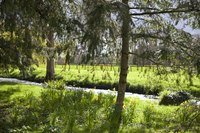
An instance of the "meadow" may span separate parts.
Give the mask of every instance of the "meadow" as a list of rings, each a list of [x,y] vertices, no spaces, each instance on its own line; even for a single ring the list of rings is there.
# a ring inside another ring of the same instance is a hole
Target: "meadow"
[[[10,132],[14,133],[23,132],[34,132],[64,133],[68,133],[103,132],[107,133],[112,127],[110,120],[114,117],[112,113],[116,97],[111,95],[105,95],[101,94],[97,95],[90,92],[64,90],[61,85],[51,84],[45,88],[27,85],[7,83],[0,83],[0,132],[5,133]],[[125,133],[164,132],[200,132],[199,123],[200,119],[199,112],[199,107],[190,101],[184,103],[179,106],[167,106],[159,105],[158,102],[152,101],[145,101],[135,98],[126,98],[125,100],[124,109],[122,117],[122,123],[120,127],[120,132]]]
[[[141,67],[134,66],[130,66],[127,79],[128,83],[126,91],[135,93],[144,94],[149,94],[158,95],[164,91],[185,91],[193,95],[193,96],[200,97],[200,78],[194,74],[192,77],[185,71],[181,69],[174,69],[166,67],[147,66]],[[119,67],[115,66],[107,65],[97,65],[93,66],[89,65],[65,65],[67,66],[60,65],[56,65],[55,70],[57,80],[58,79],[64,79],[67,85],[83,87],[90,88],[95,88],[104,89],[117,90],[117,85],[119,77]],[[34,67],[34,70],[27,79],[32,80],[41,81],[38,79],[44,79],[45,75],[46,69],[45,65],[41,65],[38,67]],[[21,78],[19,71],[16,70],[8,74],[8,76]],[[0,74],[4,77],[6,75]]]

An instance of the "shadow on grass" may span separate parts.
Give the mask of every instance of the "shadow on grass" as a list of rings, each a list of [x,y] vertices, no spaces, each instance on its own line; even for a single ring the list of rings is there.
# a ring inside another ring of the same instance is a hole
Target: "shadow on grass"
[[[9,90],[0,90],[0,103],[6,101],[8,102],[10,98],[14,93],[19,92],[21,91],[17,88],[13,88],[11,87],[9,88],[7,89]]]
[[[0,82],[0,89],[2,85],[17,85],[19,83],[7,82]]]
[[[19,92],[21,91],[17,88],[13,88],[11,87],[9,88],[7,89],[9,90],[0,90],[0,133],[4,133],[8,132],[7,130],[9,126],[9,124],[8,119],[7,119],[9,115],[9,111],[8,110],[13,107],[13,105],[10,101],[10,97],[13,95],[15,94],[13,93]],[[15,85],[15,83],[0,83],[0,88],[1,86],[2,85]]]

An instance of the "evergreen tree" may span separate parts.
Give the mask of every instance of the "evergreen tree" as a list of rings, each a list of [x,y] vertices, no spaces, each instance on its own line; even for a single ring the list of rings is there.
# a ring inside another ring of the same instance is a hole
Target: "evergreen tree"
[[[35,61],[34,62],[33,56],[33,52],[40,52],[44,50],[40,45],[40,43],[46,40],[47,44],[47,64],[46,79],[50,80],[54,78],[54,57],[56,49],[54,44],[55,38],[58,40],[62,40],[66,36],[71,36],[67,34],[69,34],[75,27],[73,19],[74,10],[74,6],[75,1],[67,0],[43,0],[45,1],[37,0],[9,0],[11,1],[2,0],[0,3],[0,26],[1,24],[0,39],[1,43],[0,48],[1,48],[0,53],[1,62],[0,63],[2,67],[7,68],[9,66],[13,68],[19,68],[22,73],[25,73]],[[68,14],[71,13],[72,17]]]
[[[118,132],[120,127],[121,119],[121,115],[123,108],[124,98],[126,89],[128,69],[128,58],[130,53],[129,48],[131,47],[130,43],[136,44],[138,40],[144,40],[147,44],[160,41],[165,48],[169,45],[176,44],[176,49],[181,49],[180,44],[183,43],[183,47],[191,38],[191,35],[182,31],[177,30],[174,25],[170,24],[169,19],[175,22],[179,21],[181,18],[189,21],[190,19],[190,24],[194,27],[199,27],[199,12],[200,10],[198,4],[200,3],[197,1],[174,1],[166,0],[162,1],[158,0],[154,1],[144,0],[132,1],[134,0],[124,0],[120,1],[118,0],[114,1],[100,0],[94,2],[85,0],[82,4],[86,4],[89,8],[86,8],[88,29],[85,35],[84,41],[88,42],[88,46],[90,53],[94,54],[95,49],[102,44],[102,38],[105,38],[104,32],[109,29],[107,25],[113,23],[117,21],[117,25],[121,27],[120,35],[121,40],[115,39],[119,37],[119,36],[108,36],[113,38],[113,40],[117,40],[116,43],[121,43],[121,56],[120,73],[118,91],[117,99],[110,132]],[[157,59],[162,56],[162,59],[165,59],[163,53],[167,52],[161,52],[161,54],[155,55]],[[188,39],[183,39],[177,40],[179,38],[185,37]],[[114,31],[116,27],[111,27],[112,31]]]

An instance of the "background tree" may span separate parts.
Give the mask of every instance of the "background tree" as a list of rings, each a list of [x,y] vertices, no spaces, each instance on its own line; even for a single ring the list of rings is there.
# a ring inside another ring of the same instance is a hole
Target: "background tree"
[[[76,26],[74,25],[76,21],[74,21],[74,10],[75,10],[74,6],[75,1],[61,0],[50,0],[42,1],[38,0],[22,1],[18,0],[10,1],[6,1],[2,0],[0,4],[1,4],[1,31],[1,56],[2,60],[1,65],[5,67],[9,66],[14,67],[18,67],[22,73],[25,73],[35,61],[32,56],[34,51],[37,52],[45,51],[47,58],[47,62],[46,79],[49,80],[53,79],[55,75],[54,64],[54,58],[56,50],[55,45],[55,40],[59,40],[59,42],[62,42],[64,37],[65,36],[69,37],[72,30],[75,30]],[[41,42],[47,42],[47,49],[40,46]],[[18,55],[13,56],[13,52]],[[4,58],[7,56],[8,58]]]
[[[54,79],[55,75],[54,64],[54,58],[56,50],[55,48],[54,41],[56,37],[58,39],[64,36],[65,36],[64,31],[67,30],[71,30],[68,23],[70,23],[69,17],[67,15],[68,10],[69,12],[69,7],[68,7],[71,3],[71,1],[67,1],[63,0],[64,1],[56,0],[58,1],[52,0],[48,0],[46,1],[36,1],[37,5],[35,6],[35,10],[38,15],[39,13],[39,20],[41,24],[40,30],[42,35],[45,40],[46,38],[47,48],[47,56],[46,75],[46,80],[50,80]]]
[[[36,46],[37,48],[37,34],[35,34],[35,31],[31,30],[32,23],[30,23],[34,20],[30,17],[35,13],[31,11],[31,7],[29,8],[28,6],[24,6],[25,2],[16,0],[14,1],[6,1],[2,0],[0,4],[0,23],[1,27],[0,36],[1,43],[0,47],[1,55],[0,53],[1,60],[0,65],[1,63],[1,67],[7,68],[8,71],[10,67],[13,68],[19,68],[20,72],[22,73],[23,77],[26,77],[28,73],[26,72],[30,70],[30,68],[31,64],[36,63],[33,59],[32,53],[37,51]],[[28,2],[31,3],[32,1]]]

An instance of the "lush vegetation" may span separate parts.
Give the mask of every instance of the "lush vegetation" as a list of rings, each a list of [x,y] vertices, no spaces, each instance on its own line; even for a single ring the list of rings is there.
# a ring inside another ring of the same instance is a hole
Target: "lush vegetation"
[[[182,70],[173,69],[168,67],[161,67],[157,68],[156,66],[148,66],[144,67],[130,66],[127,81],[128,79],[128,86],[127,91],[129,92],[146,94],[150,94],[159,95],[163,91],[185,91],[193,95],[193,96],[200,97],[200,81],[199,77],[194,75],[192,78],[192,85],[190,82],[188,73]],[[117,85],[119,73],[119,67],[115,66],[107,65],[97,65],[93,66],[89,65],[56,65],[55,70],[57,79],[64,79],[67,85],[94,88],[117,90]],[[40,80],[44,80],[46,70],[44,65],[40,65],[40,67],[35,67],[35,70],[26,79],[38,81]],[[19,71],[15,70],[7,75],[13,77],[22,78],[19,73]],[[1,75],[6,77],[5,73]]]
[[[107,0],[0,0],[0,70],[1,76],[16,77],[41,82],[46,81],[52,81],[49,85],[47,90],[35,93],[41,87],[35,87],[11,84],[12,88],[6,83],[1,83],[1,105],[0,112],[3,117],[1,118],[2,132],[27,132],[24,130],[40,132],[106,132],[112,133],[134,131],[138,132],[143,129],[151,132],[157,131],[159,132],[180,131],[199,132],[199,113],[198,108],[194,102],[186,103],[177,110],[172,107],[164,107],[152,102],[152,106],[147,105],[141,101],[125,99],[125,91],[141,93],[159,95],[162,91],[160,104],[170,105],[171,104],[178,105],[187,100],[194,98],[190,94],[197,97],[200,97],[200,59],[199,48],[200,36],[194,35],[186,29],[180,29],[180,24],[195,29],[200,29],[200,2],[197,0],[164,0],[166,1],[155,0],[151,1],[147,0],[114,0],[116,1]],[[118,91],[117,98],[107,95],[95,95],[91,93],[75,91],[63,91],[64,84],[83,87],[110,89]],[[57,66],[55,71],[55,61],[60,61],[64,64],[68,64],[64,70],[61,66]],[[108,65],[95,66],[94,64],[119,64],[119,66],[112,67]],[[69,66],[69,64],[93,64],[93,66],[86,65]],[[39,66],[41,62],[47,65],[34,68],[35,66]],[[26,94],[26,92],[31,90],[33,94]],[[63,79],[56,84],[56,79]],[[134,66],[129,67],[129,64]],[[144,107],[139,106],[144,104]]]
[[[60,84],[51,84],[45,89],[28,85],[1,83],[0,86],[1,95],[0,104],[1,108],[0,113],[0,132],[4,133],[9,132],[54,132],[58,133],[65,132],[108,132],[112,128],[111,121],[111,117],[116,117],[112,114],[115,101],[115,96],[102,94],[96,95],[91,92],[75,91],[64,90]],[[126,98],[122,118],[122,123],[120,127],[120,132],[161,132],[180,131],[196,132],[200,131],[199,124],[200,118],[198,105],[197,107],[194,102],[187,102],[179,106],[164,106],[158,105],[158,102],[148,101],[142,101],[138,99]]]

